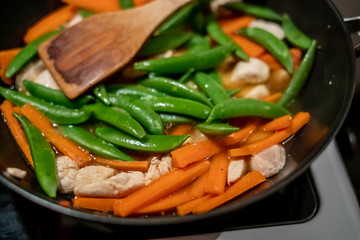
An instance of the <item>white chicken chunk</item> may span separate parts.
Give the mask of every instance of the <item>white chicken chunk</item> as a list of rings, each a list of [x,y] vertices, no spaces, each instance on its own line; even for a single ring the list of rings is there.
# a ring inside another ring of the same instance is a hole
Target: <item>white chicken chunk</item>
[[[221,5],[223,5],[234,2],[242,2],[238,0],[212,0],[210,3],[210,8],[213,13],[217,14]]]
[[[60,89],[58,85],[54,79],[49,71],[50,70],[44,69],[38,76],[35,80],[34,82],[35,82],[46,87],[58,90]]]
[[[65,29],[66,28],[68,28],[73,26],[80,22],[84,19],[81,14],[76,14],[71,20],[64,24]]]
[[[285,38],[285,34],[283,28],[278,24],[274,22],[266,21],[261,19],[257,19],[250,22],[249,27],[253,27],[260,28],[267,31],[271,33],[276,37],[281,40]]]
[[[43,61],[39,60],[38,60],[28,64],[23,70],[16,75],[16,78],[15,83],[16,87],[19,91],[23,91],[24,89],[23,83],[22,85],[23,80],[35,81],[35,80],[45,68]]]
[[[253,156],[251,160],[250,161],[250,166],[252,170],[257,170],[261,172],[266,178],[268,178],[278,173],[285,166],[286,160],[286,155],[284,147],[281,145],[275,145]]]
[[[145,183],[146,185],[150,183],[158,178],[163,175],[167,173],[172,170],[172,160],[171,156],[167,155],[167,156],[162,157],[160,161],[157,157],[156,159],[156,157],[151,160],[150,165],[148,170],[145,174]]]
[[[229,162],[228,169],[227,181],[228,185],[230,185],[238,180],[245,174],[246,170],[246,164],[244,160],[242,159],[238,159],[240,160],[232,160]]]
[[[244,98],[248,98],[261,99],[266,97],[270,95],[270,92],[268,88],[265,84],[260,84],[253,87],[243,95]]]
[[[79,168],[78,166],[73,160],[66,156],[60,156],[56,158],[57,171],[58,183],[59,191],[65,193],[71,193],[74,191],[75,183],[75,179]]]
[[[250,58],[249,61],[239,61],[232,72],[230,80],[232,82],[256,84],[263,83],[267,81],[270,75],[270,69],[268,65],[264,62],[256,58]]]
[[[6,172],[10,175],[17,178],[22,179],[26,176],[27,172],[24,170],[18,168],[12,167],[8,167],[7,169],[6,167]]]

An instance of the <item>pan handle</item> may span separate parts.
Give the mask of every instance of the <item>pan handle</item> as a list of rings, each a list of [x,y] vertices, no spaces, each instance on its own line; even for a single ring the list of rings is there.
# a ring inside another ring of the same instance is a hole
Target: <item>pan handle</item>
[[[357,17],[352,17],[344,18],[344,21],[349,29],[350,32],[353,33],[357,33],[358,36],[360,36],[360,16],[355,16]],[[360,56],[360,43],[354,46],[355,53],[357,57]]]

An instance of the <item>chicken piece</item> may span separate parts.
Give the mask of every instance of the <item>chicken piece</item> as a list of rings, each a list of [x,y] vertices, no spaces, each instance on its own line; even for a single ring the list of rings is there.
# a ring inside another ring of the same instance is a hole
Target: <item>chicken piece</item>
[[[262,99],[270,95],[270,92],[268,88],[265,84],[260,84],[255,86],[254,86],[250,88],[244,89],[244,93],[242,93],[241,97],[247,98]]]
[[[246,170],[246,162],[242,159],[238,159],[240,160],[232,160],[229,162],[228,169],[227,181],[228,185],[230,185],[238,180],[245,174]]]
[[[54,79],[49,71],[50,70],[44,69],[38,76],[35,80],[34,82],[35,82],[44,86],[50,88],[57,90],[59,90],[60,89],[58,85]]]
[[[253,156],[251,160],[250,161],[250,168],[253,170],[257,170],[261,172],[266,178],[268,178],[276,174],[285,166],[286,160],[286,155],[284,147],[281,145],[275,145]]]
[[[156,157],[151,160],[150,165],[148,170],[145,174],[145,183],[146,185],[150,183],[156,179],[172,170],[172,159],[170,155],[168,155],[163,157],[162,157],[160,161],[157,157],[156,159]]]
[[[239,61],[236,65],[232,73],[230,80],[233,83],[238,82],[239,84],[243,83],[247,83],[254,84],[263,83],[267,81],[269,77],[270,73],[270,69],[266,63],[256,58],[250,58],[247,62],[243,61]]]
[[[199,130],[198,129],[194,129],[194,130],[191,134],[191,135],[183,144],[183,145],[188,144],[192,144],[200,142],[205,140],[208,139],[206,135]]]
[[[8,167],[7,169],[6,167],[6,172],[10,175],[16,178],[22,179],[26,176],[27,172],[24,170],[18,168],[12,167]]]
[[[84,19],[81,14],[76,14],[71,20],[64,24],[65,29],[66,28],[68,28],[73,26],[80,22]]]
[[[20,91],[24,91],[25,89],[22,83],[23,81],[24,80],[35,81],[36,78],[41,74],[44,69],[45,71],[45,66],[42,60],[38,60],[28,64],[23,70],[16,75],[15,85],[18,90]]]
[[[250,22],[249,27],[253,27],[260,28],[267,31],[271,33],[276,37],[281,40],[282,40],[285,38],[285,34],[283,29],[278,23],[267,21],[261,19],[257,19]]]
[[[218,13],[219,15],[220,6],[223,5],[228,4],[226,3],[238,2],[242,2],[238,0],[212,0],[210,3],[210,7],[211,11],[217,15]]]
[[[79,168],[78,166],[73,160],[66,156],[60,156],[56,158],[57,171],[58,183],[59,191],[65,193],[71,193],[74,191],[75,183],[75,179]]]

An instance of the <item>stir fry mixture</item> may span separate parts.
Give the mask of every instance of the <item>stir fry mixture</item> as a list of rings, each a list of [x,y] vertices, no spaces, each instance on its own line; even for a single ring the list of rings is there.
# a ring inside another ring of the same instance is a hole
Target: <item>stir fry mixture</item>
[[[216,208],[264,182],[272,176],[279,173],[286,163],[284,142],[309,122],[310,116],[307,112],[290,112],[287,108],[300,92],[310,72],[316,52],[316,41],[305,35],[286,13],[279,13],[268,8],[239,1],[194,1],[177,11],[156,30],[131,63],[111,78],[75,99],[66,98],[37,54],[38,47],[42,42],[94,14],[151,4],[152,0],[62,0],[66,4],[34,24],[24,35],[25,47],[0,51],[0,74],[4,87],[0,86],[0,94],[3,98],[1,111],[12,134],[34,171],[40,187],[50,197],[54,199],[59,192],[68,194],[72,197],[71,206],[113,213],[120,216],[174,213],[180,215],[204,213]],[[9,167],[8,173],[22,179],[27,174],[23,170]]]

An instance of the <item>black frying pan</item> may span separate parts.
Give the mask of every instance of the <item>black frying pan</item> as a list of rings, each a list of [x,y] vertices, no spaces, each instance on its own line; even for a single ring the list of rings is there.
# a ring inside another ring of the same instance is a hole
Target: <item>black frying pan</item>
[[[211,225],[262,199],[266,198],[294,180],[307,170],[311,163],[322,152],[335,136],[346,116],[352,100],[355,84],[354,76],[355,68],[355,61],[354,50],[347,30],[342,18],[330,0],[321,0],[313,1],[309,0],[299,1],[273,0],[269,1],[256,1],[278,11],[288,13],[302,30],[312,37],[318,40],[320,46],[312,72],[304,89],[290,109],[294,111],[309,111],[312,117],[310,123],[298,133],[296,137],[286,143],[288,158],[286,166],[279,174],[270,179],[268,188],[258,189],[256,194],[252,191],[246,195],[205,214],[185,216],[181,217],[169,215],[165,216],[153,216],[145,218],[135,217],[122,218],[103,213],[94,213],[90,211],[63,207],[58,204],[59,200],[69,198],[60,195],[55,199],[48,198],[37,185],[34,174],[25,162],[5,123],[0,120],[0,181],[8,187],[26,198],[54,211],[73,217],[80,221],[93,222],[106,225],[122,231],[131,230],[138,233],[151,229],[171,229],[176,230]],[[15,0],[3,2],[0,11],[0,50],[21,45],[21,40],[25,29],[42,16],[60,5],[58,1],[42,0]],[[26,178],[20,182],[4,174],[5,168],[10,166],[28,170]]]

